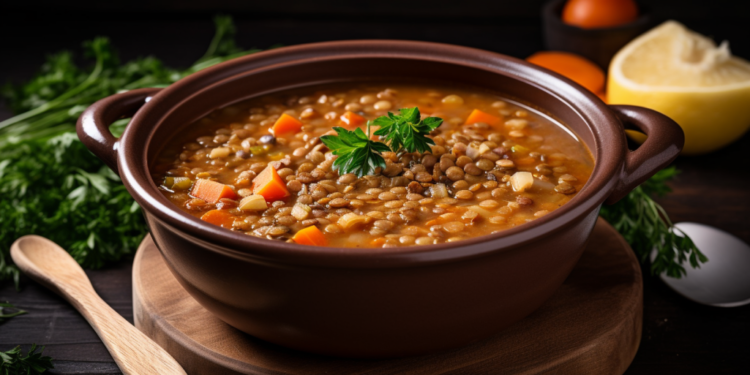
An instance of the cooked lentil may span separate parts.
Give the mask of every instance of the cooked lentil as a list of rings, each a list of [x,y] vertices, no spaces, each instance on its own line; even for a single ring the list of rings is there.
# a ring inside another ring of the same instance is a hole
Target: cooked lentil
[[[153,177],[167,198],[187,213],[200,218],[209,210],[223,209],[232,215],[231,230],[274,240],[291,241],[295,233],[306,227],[317,226],[332,247],[390,247],[450,242],[492,233],[516,226],[546,215],[571,200],[589,179],[594,163],[586,148],[559,124],[539,112],[486,92],[461,88],[420,85],[387,85],[366,83],[315,87],[285,92],[252,99],[215,112],[197,121],[162,153],[152,167]],[[382,153],[387,165],[374,176],[339,175],[332,167],[336,158],[320,141],[320,136],[333,133],[332,126],[344,126],[341,117],[348,111],[369,121],[400,108],[418,106],[423,116],[441,117],[446,121],[430,135],[435,143],[430,154]],[[275,170],[288,196],[268,202],[267,208],[259,211],[242,211],[239,206],[239,200],[253,198],[256,181],[268,167]],[[166,177],[184,177],[193,183],[199,179],[206,179],[228,185],[234,193],[212,202],[193,195],[192,189],[179,189],[162,183]],[[302,123],[299,131],[269,134],[283,113]],[[484,123],[464,124],[474,108],[498,118],[497,126]],[[525,178],[510,179],[516,172],[528,172],[533,178],[531,185]]]

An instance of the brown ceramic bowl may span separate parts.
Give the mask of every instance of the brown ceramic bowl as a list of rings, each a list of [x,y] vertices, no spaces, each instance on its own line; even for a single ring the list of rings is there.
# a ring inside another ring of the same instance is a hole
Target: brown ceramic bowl
[[[84,144],[122,176],[124,184],[143,209],[152,235],[175,277],[201,305],[231,325],[254,336],[286,347],[333,356],[362,357],[408,356],[463,345],[494,334],[536,310],[557,290],[579,258],[604,200],[615,201],[677,156],[684,141],[680,127],[668,118],[650,110],[626,106],[608,106],[581,87],[560,76],[517,59],[495,53],[451,45],[401,41],[344,41],[287,47],[238,58],[194,74],[164,89],[135,90],[103,99],[86,110],[78,122],[78,133]],[[161,195],[150,175],[149,166],[168,140],[191,122],[224,105],[282,89],[328,82],[405,78],[459,83],[499,92],[550,113],[574,130],[593,153],[597,162],[589,183],[568,204],[537,220],[497,234],[447,244],[381,249],[320,248],[272,241],[225,230],[183,213]],[[637,151],[628,151],[622,122],[629,123],[650,136]],[[134,115],[131,122],[119,140],[110,134],[107,126],[118,118]]]

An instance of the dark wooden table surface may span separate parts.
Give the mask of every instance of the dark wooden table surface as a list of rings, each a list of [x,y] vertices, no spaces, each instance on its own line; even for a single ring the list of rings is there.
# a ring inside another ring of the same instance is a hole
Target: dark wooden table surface
[[[338,39],[377,38],[428,40],[471,46],[523,57],[543,48],[538,10],[541,0],[522,2],[499,1],[482,11],[473,0],[463,1],[460,9],[438,3],[434,6],[427,2],[406,6],[396,1],[384,0],[380,3],[366,2],[358,7],[334,1],[323,1],[340,5],[337,11],[326,12],[297,1],[287,5],[287,10],[269,5],[244,7],[232,1],[215,1],[213,7],[188,0],[182,12],[167,12],[167,2],[155,2],[153,8],[140,0],[131,8],[107,4],[100,12],[82,6],[93,2],[52,5],[41,13],[26,3],[10,3],[0,7],[0,83],[28,79],[38,68],[45,54],[61,49],[79,50],[80,41],[99,35],[109,35],[125,60],[141,55],[155,55],[171,66],[185,66],[201,55],[212,34],[210,15],[223,8],[238,16],[238,42],[245,47],[267,47],[275,43],[291,44]],[[750,370],[750,306],[727,309],[703,306],[689,301],[670,290],[659,279],[645,273],[643,336],[639,352],[626,374],[747,374]],[[0,326],[0,350],[33,343],[46,345],[45,353],[55,358],[55,374],[120,374],[102,343],[80,315],[61,299],[25,278],[19,293],[8,283],[0,285],[0,300],[7,300],[30,312]],[[750,135],[721,151],[702,157],[681,157],[675,163],[683,172],[672,184],[675,192],[660,200],[675,222],[690,221],[719,227],[750,243],[750,181],[749,166]],[[712,7],[697,1],[646,1],[662,16],[673,16],[695,29],[718,39],[730,39],[735,53],[746,58],[750,57],[750,41],[747,37],[746,27],[750,18],[746,3],[711,1]],[[132,322],[130,263],[124,262],[106,269],[88,272],[94,286],[106,302]],[[0,120],[11,115],[0,103]]]

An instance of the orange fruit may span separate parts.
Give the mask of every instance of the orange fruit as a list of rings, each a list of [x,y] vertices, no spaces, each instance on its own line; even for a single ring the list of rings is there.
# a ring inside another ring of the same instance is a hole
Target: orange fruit
[[[604,92],[605,77],[604,72],[594,63],[584,58],[574,54],[566,52],[552,51],[542,51],[534,54],[526,59],[528,61],[534,64],[548,69],[567,77],[594,93]]]
[[[565,23],[583,28],[589,29],[613,27],[629,23],[635,21],[638,16],[638,9],[636,3],[632,0],[569,0],[564,7],[562,15],[562,19]]]

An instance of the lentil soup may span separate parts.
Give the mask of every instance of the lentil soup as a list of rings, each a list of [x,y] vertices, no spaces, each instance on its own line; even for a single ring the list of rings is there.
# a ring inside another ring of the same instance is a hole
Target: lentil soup
[[[588,182],[594,163],[590,153],[571,131],[540,112],[489,92],[445,85],[352,83],[311,87],[254,98],[216,111],[191,125],[186,132],[170,142],[151,169],[153,177],[163,194],[183,211],[215,225],[258,237],[321,246],[350,247],[387,247],[444,243],[490,234],[534,220],[564,205]],[[333,127],[365,129],[367,121],[409,107],[418,107],[423,117],[440,117],[445,121],[429,135],[435,143],[427,153],[382,152],[386,167],[376,169],[374,175],[341,174],[334,170],[335,156],[319,138],[334,133]]]

